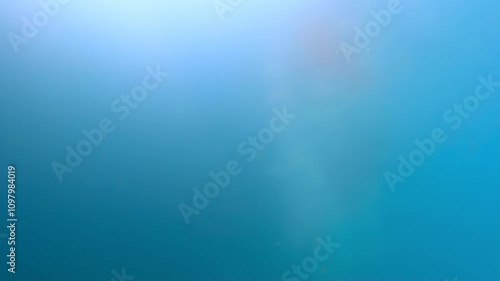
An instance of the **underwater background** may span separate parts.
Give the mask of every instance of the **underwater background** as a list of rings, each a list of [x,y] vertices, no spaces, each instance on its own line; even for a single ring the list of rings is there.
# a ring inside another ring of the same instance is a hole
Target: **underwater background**
[[[495,1],[348,0],[226,1],[198,0],[0,1],[0,183],[0,280],[84,281],[239,281],[304,280],[327,281],[500,281],[500,85],[500,55],[500,4]],[[7,169],[10,164],[16,168],[16,274],[8,272]],[[309,260],[328,238],[337,245],[326,260]],[[310,269],[293,274],[294,265]]]

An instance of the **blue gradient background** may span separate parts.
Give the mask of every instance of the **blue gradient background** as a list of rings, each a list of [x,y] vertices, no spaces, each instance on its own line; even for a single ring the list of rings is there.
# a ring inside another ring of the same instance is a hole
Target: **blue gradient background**
[[[8,32],[20,33],[23,17],[31,18],[39,8],[37,1],[0,1],[0,127],[0,178],[5,177],[8,163],[17,167],[18,259],[16,276],[7,273],[5,238],[0,243],[1,280],[86,281],[112,280],[111,270],[123,268],[138,281],[176,280],[181,281],[279,281],[283,272],[313,253],[316,238],[330,236],[342,246],[308,278],[319,281],[441,281],[458,277],[460,281],[500,281],[500,233],[499,178],[500,104],[499,89],[454,133],[441,117],[448,108],[474,93],[480,75],[500,80],[499,32],[500,6],[497,1],[401,1],[403,9],[368,47],[349,64],[339,50],[340,42],[352,43],[355,26],[363,26],[372,19],[370,11],[385,8],[388,1],[247,0],[220,22],[210,0],[171,1],[96,1],[71,1],[15,55],[7,37]],[[235,147],[268,124],[274,108],[285,107],[298,117],[251,163],[243,166],[243,172],[186,227],[178,209],[178,203],[191,203],[192,189],[210,182],[208,172],[222,170],[230,159],[242,160]],[[427,138],[436,126],[446,129],[449,139],[392,194],[384,178],[384,171],[397,169],[399,154],[406,156],[415,148],[413,140]],[[103,117],[113,118],[117,127],[73,172],[65,175],[60,184],[50,164],[54,161],[64,162],[66,144],[74,147],[83,138],[81,131],[95,128]],[[112,101],[141,83],[147,65],[158,65],[171,75],[123,122],[110,111]],[[6,215],[6,183],[0,201],[2,224]]]

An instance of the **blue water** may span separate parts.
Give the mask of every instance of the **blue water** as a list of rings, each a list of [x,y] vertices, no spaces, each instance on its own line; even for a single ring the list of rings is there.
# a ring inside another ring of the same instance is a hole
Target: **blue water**
[[[158,281],[269,281],[273,280],[360,281],[500,281],[500,180],[497,173],[500,169],[500,86],[494,86],[490,96],[465,115],[454,112],[448,121],[442,115],[473,95],[480,84],[482,93],[489,92],[477,77],[499,81],[500,5],[495,1],[400,1],[399,10],[369,43],[348,58],[339,46],[344,42],[354,46],[355,28],[363,29],[374,19],[372,14],[395,4],[385,0],[341,1],[246,1],[230,7],[220,18],[211,0],[172,1],[72,1],[52,7],[53,15],[24,41],[13,41],[11,33],[23,36],[24,16],[29,22],[42,9],[38,1],[2,1],[0,5],[0,137],[0,178],[7,180],[7,165],[16,167],[16,274],[8,272],[7,217],[7,183],[1,187],[0,280],[84,281]],[[399,155],[407,160],[416,147],[415,140],[431,139],[434,129],[442,129],[446,137],[407,178],[390,188],[385,172],[398,173]],[[233,164],[230,182],[216,194],[202,210],[194,209],[193,192],[214,181],[208,173],[228,170],[228,162]],[[313,255],[327,237],[341,245],[305,277],[284,273]],[[102,129],[101,121],[110,132],[97,136],[98,144],[73,167],[68,166],[66,146],[77,152],[79,142],[88,141],[82,130]],[[269,127],[272,120],[282,128],[267,144],[252,148],[248,138]],[[145,81],[156,86],[133,108],[121,99]],[[276,110],[295,116],[285,122],[276,117]],[[181,204],[197,213],[183,216]],[[157,66],[161,75],[155,80],[150,74]]]

